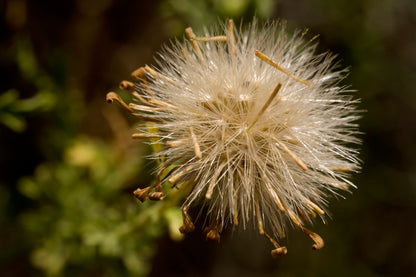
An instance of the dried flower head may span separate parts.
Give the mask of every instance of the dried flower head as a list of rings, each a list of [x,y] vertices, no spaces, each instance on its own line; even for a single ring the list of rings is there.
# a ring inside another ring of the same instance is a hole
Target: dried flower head
[[[114,92],[107,95],[107,101],[117,100],[134,115],[145,122],[133,138],[150,138],[153,144],[163,144],[163,149],[153,155],[162,161],[154,185],[133,192],[139,200],[160,200],[164,197],[162,186],[175,187],[189,192],[182,206],[184,224],[179,231],[186,233],[193,230],[194,226],[187,212],[192,204],[198,203],[207,208],[208,227],[204,230],[207,238],[219,241],[220,233],[227,224],[241,225],[245,228],[249,222],[254,222],[259,232],[272,242],[275,248],[271,254],[276,257],[287,253],[286,247],[279,245],[275,239],[284,237],[286,224],[290,222],[314,241],[313,249],[320,249],[324,243],[320,236],[303,227],[318,215],[323,218],[327,204],[327,197],[354,185],[347,179],[350,173],[359,169],[358,151],[350,147],[360,142],[356,137],[358,125],[354,123],[359,117],[354,105],[358,102],[345,94],[350,92],[338,83],[345,77],[345,70],[337,70],[333,64],[334,56],[329,54],[314,55],[316,45],[305,39],[305,32],[288,35],[282,22],[269,23],[260,28],[255,20],[248,27],[237,30],[231,20],[217,30],[205,31],[204,37],[196,37],[191,28],[186,29],[187,40],[183,42],[175,41],[161,52],[157,68],[141,67],[132,74],[138,83],[123,81],[120,87],[132,92],[137,102],[126,105]]]

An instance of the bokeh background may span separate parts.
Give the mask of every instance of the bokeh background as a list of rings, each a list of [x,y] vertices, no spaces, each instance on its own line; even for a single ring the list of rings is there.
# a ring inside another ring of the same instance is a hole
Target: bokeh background
[[[416,0],[157,0],[149,1],[111,0],[35,0],[2,0],[0,6],[0,276],[323,276],[416,276]],[[183,238],[177,231],[181,221],[177,198],[155,203],[138,203],[131,193],[135,188],[153,182],[152,163],[144,158],[151,150],[145,144],[129,139],[136,121],[116,105],[110,106],[105,103],[105,93],[113,89],[128,99],[117,87],[120,80],[129,78],[131,72],[139,66],[152,63],[157,50],[172,37],[183,38],[185,27],[193,25],[194,31],[227,18],[249,22],[255,15],[261,20],[282,18],[286,20],[290,30],[310,28],[310,37],[319,33],[319,52],[330,50],[339,54],[340,64],[350,67],[351,72],[345,83],[351,83],[366,112],[360,121],[363,143],[361,158],[363,162],[362,173],[353,176],[358,189],[344,199],[332,199],[332,216],[325,225],[320,221],[312,228],[325,238],[326,246],[319,252],[312,251],[309,239],[293,229],[284,242],[290,252],[278,260],[271,259],[269,242],[254,232],[225,231],[220,244],[207,242],[199,230]]]

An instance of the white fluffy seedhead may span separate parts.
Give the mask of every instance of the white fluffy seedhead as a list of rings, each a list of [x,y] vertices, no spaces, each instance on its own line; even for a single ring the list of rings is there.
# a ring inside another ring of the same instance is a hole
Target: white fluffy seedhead
[[[192,188],[183,205],[184,224],[181,228],[182,233],[192,231],[194,227],[187,213],[188,207],[197,202],[207,207],[207,214],[210,224],[206,229],[206,237],[219,241],[219,233],[228,224],[245,226],[250,222],[255,222],[260,233],[268,238],[276,248],[271,254],[278,256],[286,253],[286,247],[280,247],[272,237],[284,237],[286,222],[291,222],[315,241],[314,249],[322,248],[323,240],[303,226],[318,215],[322,217],[325,213],[328,197],[354,185],[348,179],[350,173],[359,169],[358,151],[351,147],[360,142],[356,137],[358,125],[354,122],[360,117],[355,107],[357,101],[347,94],[348,90],[339,84],[345,75],[345,70],[336,69],[333,64],[334,56],[329,54],[314,55],[316,45],[304,38],[304,33],[287,34],[284,24],[280,22],[268,23],[260,28],[255,20],[246,28],[235,29],[232,20],[213,31],[206,31],[203,37],[196,37],[190,27],[186,31],[188,39],[183,42],[175,41],[160,53],[157,68],[143,67],[133,73],[139,82],[135,86],[124,80],[121,87],[132,90],[137,99],[137,104],[129,104],[128,109],[139,118],[153,123],[151,131],[145,123],[133,137],[140,138],[152,138],[153,143],[160,143],[164,145],[162,150],[153,155],[158,158],[163,157],[156,183],[152,186],[135,191],[136,196],[143,201],[147,198],[158,200],[163,198],[162,185]],[[108,98],[119,100],[113,94]]]

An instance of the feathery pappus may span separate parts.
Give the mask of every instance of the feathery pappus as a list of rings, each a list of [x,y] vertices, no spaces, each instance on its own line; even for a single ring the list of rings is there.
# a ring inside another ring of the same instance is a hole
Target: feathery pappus
[[[183,41],[175,40],[160,52],[156,67],[144,66],[131,73],[137,82],[122,81],[120,87],[132,92],[135,102],[128,105],[114,92],[107,93],[107,102],[117,101],[143,122],[133,138],[150,139],[151,143],[164,145],[160,151],[153,155],[161,161],[155,183],[149,187],[137,189],[134,193],[139,200],[163,200],[165,188],[176,188],[189,191],[182,204],[183,224],[179,231],[186,233],[193,231],[195,227],[187,211],[193,204],[207,207],[205,235],[209,239],[220,241],[220,232],[228,225],[247,227],[251,222],[273,245],[272,256],[277,257],[286,254],[287,248],[277,242],[285,236],[287,225],[291,224],[314,240],[313,249],[320,249],[325,244],[320,236],[306,228],[317,216],[323,219],[327,208],[328,198],[354,186],[349,179],[352,172],[361,169],[356,146],[360,143],[356,121],[360,116],[356,108],[358,101],[348,94],[353,92],[339,83],[346,77],[346,70],[338,69],[331,53],[315,54],[316,43],[305,38],[306,31],[288,34],[284,22],[269,22],[261,27],[255,19],[248,27],[236,28],[232,20],[205,32],[203,36],[196,36],[190,27],[185,30],[187,38]]]

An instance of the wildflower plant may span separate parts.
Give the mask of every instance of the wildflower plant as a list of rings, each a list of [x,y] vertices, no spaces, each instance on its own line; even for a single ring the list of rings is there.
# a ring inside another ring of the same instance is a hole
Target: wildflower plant
[[[134,193],[139,200],[163,200],[167,191],[164,187],[186,191],[187,195],[182,206],[183,224],[179,231],[186,234],[195,228],[187,210],[194,204],[207,208],[205,235],[209,239],[220,241],[220,232],[228,225],[247,227],[252,222],[257,226],[259,233],[269,239],[274,246],[271,256],[276,257],[286,254],[287,248],[276,241],[285,236],[285,231],[290,223],[314,241],[313,249],[321,249],[324,243],[321,237],[304,226],[318,217],[324,219],[328,203],[327,198],[355,186],[348,180],[352,172],[359,170],[358,151],[352,147],[359,143],[356,120],[360,117],[355,107],[358,101],[352,98],[347,87],[340,85],[346,74],[346,70],[339,70],[334,62],[334,55],[327,53],[315,55],[316,44],[305,38],[306,31],[289,35],[283,22],[270,22],[260,27],[255,19],[247,28],[235,28],[233,20],[216,29],[206,30],[204,36],[196,36],[190,27],[186,29],[187,40],[183,42],[176,40],[160,52],[156,67],[144,66],[131,73],[137,82],[122,81],[120,87],[132,92],[135,102],[128,105],[114,92],[107,93],[107,102],[117,101],[143,122],[132,138],[149,139],[151,144],[161,149],[152,156],[160,161],[155,183],[149,187],[137,189]]]

